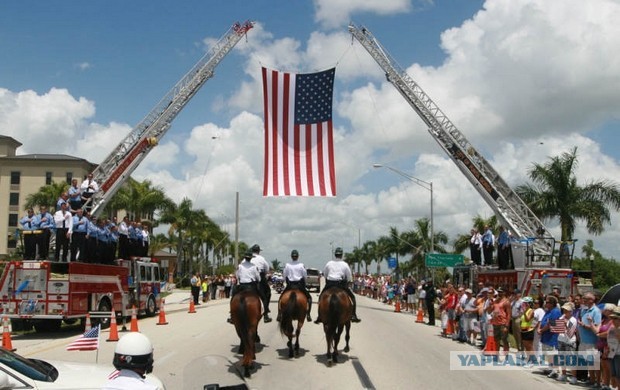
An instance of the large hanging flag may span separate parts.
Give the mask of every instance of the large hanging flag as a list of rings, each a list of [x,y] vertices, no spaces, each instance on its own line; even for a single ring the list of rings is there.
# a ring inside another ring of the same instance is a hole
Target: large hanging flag
[[[66,348],[67,351],[88,351],[97,350],[99,343],[100,325],[97,326],[87,331],[81,336],[69,344]]]
[[[288,73],[262,68],[264,100],[265,151],[263,196],[336,196],[336,191],[332,117],[332,103],[335,68],[311,74],[300,74]]]

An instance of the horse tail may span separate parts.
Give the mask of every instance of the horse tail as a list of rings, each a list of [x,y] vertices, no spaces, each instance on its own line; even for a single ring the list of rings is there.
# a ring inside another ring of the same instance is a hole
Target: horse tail
[[[339,319],[340,315],[339,314],[342,309],[340,302],[339,295],[333,292],[330,296],[328,313],[329,313],[327,320],[328,322],[328,326],[331,332],[335,332],[339,324]]]
[[[293,291],[289,291],[288,295],[287,293],[288,299],[286,305],[281,313],[283,315],[279,324],[280,331],[282,335],[287,335],[288,333],[292,333],[293,329],[292,322],[296,311],[297,301],[297,294]]]
[[[247,352],[249,346],[255,341],[250,339],[249,334],[249,328],[248,326],[250,322],[249,317],[246,299],[245,295],[241,294],[239,298],[238,313],[238,320],[236,325],[238,330],[238,334],[240,338],[241,342]]]

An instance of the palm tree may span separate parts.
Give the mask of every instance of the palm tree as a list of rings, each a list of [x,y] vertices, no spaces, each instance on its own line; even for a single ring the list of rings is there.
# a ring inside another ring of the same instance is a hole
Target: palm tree
[[[162,188],[158,186],[153,187],[151,182],[147,180],[139,182],[130,177],[126,184],[120,188],[111,200],[106,208],[110,216],[112,209],[118,210],[123,209],[127,211],[131,219],[145,219],[153,222],[155,211],[164,209],[173,203],[165,194]]]
[[[276,259],[273,259],[271,263],[273,268],[275,272],[281,272],[282,270],[282,265],[280,261]]]
[[[489,226],[494,233],[495,231],[498,235],[499,227],[496,215],[494,215],[487,219],[485,219],[479,215],[478,215],[472,219],[472,227],[476,229],[483,234],[485,226]],[[470,241],[471,235],[468,233],[459,235],[455,240],[453,245],[455,253],[461,253],[469,250]]]
[[[26,199],[25,208],[33,208],[36,206],[45,206],[51,209],[53,205],[55,207],[57,201],[60,197],[62,193],[68,191],[69,184],[65,182],[59,182],[57,183],[52,181],[51,184],[40,187],[38,192],[28,195]]]
[[[533,183],[520,185],[516,188],[516,192],[539,218],[546,219],[558,218],[561,229],[561,238],[563,242],[572,240],[576,225],[578,220],[584,220],[589,234],[600,235],[604,230],[604,226],[611,223],[610,214],[610,208],[616,211],[620,211],[620,191],[617,183],[605,180],[594,181],[584,186],[578,186],[575,171],[578,164],[576,146],[571,151],[552,158],[545,164],[534,164],[529,172],[529,176]]]
[[[169,205],[163,212],[159,221],[166,224],[170,224],[170,235],[174,235],[176,241],[175,243],[177,247],[177,264],[182,265],[184,250],[184,242],[186,234],[188,233],[192,223],[192,219],[194,215],[192,208],[192,201],[185,197],[178,205],[174,204]],[[186,256],[187,264],[181,269],[182,273],[187,273],[191,271],[189,268],[189,256]]]

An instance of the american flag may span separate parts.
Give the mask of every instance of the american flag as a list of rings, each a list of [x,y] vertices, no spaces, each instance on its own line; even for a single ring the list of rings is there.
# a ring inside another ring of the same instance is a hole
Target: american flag
[[[553,333],[561,334],[566,332],[566,328],[567,328],[566,324],[566,320],[563,318],[559,318],[553,322],[553,320],[550,324],[550,331]]]
[[[311,74],[300,74],[288,73],[262,68],[264,101],[265,151],[263,196],[336,196],[336,191],[332,117],[332,103],[335,68]]]
[[[81,336],[69,344],[66,348],[67,351],[88,351],[97,350],[99,343],[100,325],[97,326],[86,332]]]

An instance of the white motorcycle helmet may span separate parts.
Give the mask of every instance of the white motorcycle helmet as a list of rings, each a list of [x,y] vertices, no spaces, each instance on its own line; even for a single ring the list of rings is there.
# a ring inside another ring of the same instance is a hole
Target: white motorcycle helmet
[[[136,332],[132,332],[122,337],[116,345],[113,363],[114,367],[119,370],[124,369],[128,369],[132,370],[137,369],[142,371],[145,373],[150,373],[153,369],[153,346],[149,339],[143,334]]]

